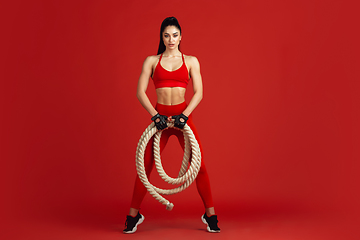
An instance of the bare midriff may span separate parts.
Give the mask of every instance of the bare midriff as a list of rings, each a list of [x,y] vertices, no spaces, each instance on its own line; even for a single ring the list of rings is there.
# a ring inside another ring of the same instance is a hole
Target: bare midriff
[[[185,95],[186,89],[181,87],[163,87],[165,88],[160,88],[156,89],[157,97],[157,101],[159,104],[168,105],[176,105],[181,103],[185,101]]]

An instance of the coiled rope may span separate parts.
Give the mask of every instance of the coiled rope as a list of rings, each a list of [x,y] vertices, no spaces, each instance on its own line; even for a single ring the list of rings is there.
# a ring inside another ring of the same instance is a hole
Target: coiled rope
[[[184,190],[191,185],[191,184],[196,178],[200,168],[201,162],[201,154],[199,145],[190,127],[186,124],[183,129],[177,129],[182,131],[184,135],[185,146],[182,164],[177,178],[172,178],[166,174],[162,166],[160,155],[160,140],[162,131],[158,131],[153,121],[144,131],[138,143],[136,154],[136,167],[139,178],[152,196],[161,203],[166,206],[167,210],[171,211],[174,205],[162,196],[160,195],[170,195],[178,193]],[[153,149],[156,168],[161,178],[169,184],[177,185],[182,184],[174,189],[161,189],[156,187],[150,183],[146,175],[144,164],[144,153],[147,145],[152,136],[154,136],[154,142]],[[167,122],[168,128],[174,128],[174,122]],[[189,163],[190,153],[191,155],[191,162],[189,167]]]

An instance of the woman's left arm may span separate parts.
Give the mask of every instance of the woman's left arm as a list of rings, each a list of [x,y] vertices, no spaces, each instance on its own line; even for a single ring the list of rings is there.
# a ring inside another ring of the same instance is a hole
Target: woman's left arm
[[[188,63],[190,71],[190,76],[192,80],[193,84],[193,90],[194,94],[186,109],[182,112],[185,116],[189,116],[192,112],[197,106],[199,104],[203,97],[203,89],[202,78],[200,72],[200,65],[198,60],[196,57],[192,56],[191,58],[190,56]]]

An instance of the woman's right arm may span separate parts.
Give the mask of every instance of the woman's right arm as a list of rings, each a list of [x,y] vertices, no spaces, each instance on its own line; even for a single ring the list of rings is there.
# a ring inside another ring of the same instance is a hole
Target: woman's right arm
[[[142,71],[139,78],[138,82],[137,91],[137,97],[143,107],[148,111],[151,116],[153,116],[157,114],[157,112],[151,103],[146,93],[150,77],[152,73],[152,64],[154,60],[155,60],[153,56],[148,56],[145,60],[143,64]]]

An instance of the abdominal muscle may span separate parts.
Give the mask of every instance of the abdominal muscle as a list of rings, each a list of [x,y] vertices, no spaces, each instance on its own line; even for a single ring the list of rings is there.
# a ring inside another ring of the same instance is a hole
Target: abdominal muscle
[[[156,89],[157,97],[157,101],[159,104],[168,105],[176,105],[181,103],[185,101],[185,95],[186,89],[181,87],[166,87],[164,88],[160,88]]]

